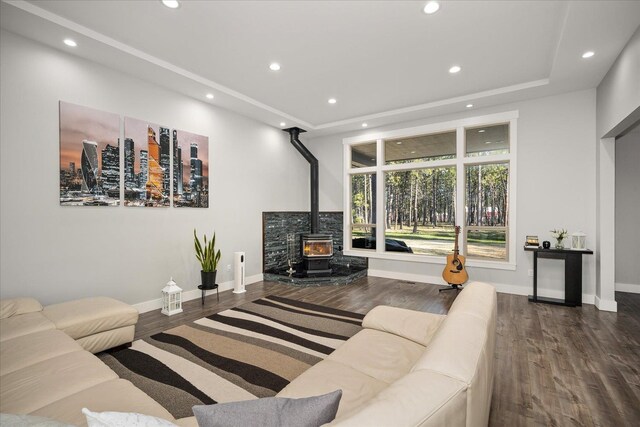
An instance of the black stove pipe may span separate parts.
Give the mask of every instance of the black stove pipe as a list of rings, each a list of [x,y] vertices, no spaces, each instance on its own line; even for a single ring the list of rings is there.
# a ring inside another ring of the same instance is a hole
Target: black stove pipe
[[[284,129],[284,131],[290,134],[290,142],[298,151],[310,164],[310,186],[311,208],[311,234],[318,234],[319,212],[319,184],[318,161],[315,157],[301,142],[298,137],[300,133],[307,132],[299,127],[291,127],[293,128]]]

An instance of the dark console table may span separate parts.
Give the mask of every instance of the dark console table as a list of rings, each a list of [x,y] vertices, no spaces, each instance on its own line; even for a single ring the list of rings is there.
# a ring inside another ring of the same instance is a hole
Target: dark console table
[[[528,297],[530,302],[535,302],[562,305],[573,307],[582,305],[582,254],[593,254],[592,250],[552,249],[546,249],[539,247],[529,247],[525,246],[525,251],[533,251],[533,295]],[[553,298],[539,297],[537,294],[537,264],[538,258],[562,259],[565,263],[565,300]]]

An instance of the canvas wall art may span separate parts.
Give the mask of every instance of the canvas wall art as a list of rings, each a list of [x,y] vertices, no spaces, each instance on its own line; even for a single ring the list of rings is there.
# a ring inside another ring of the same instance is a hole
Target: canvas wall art
[[[124,122],[124,206],[161,207],[166,207],[170,206],[171,160],[171,142],[170,129],[126,116]]]
[[[207,208],[209,204],[209,154],[208,150],[209,146],[208,137],[174,129],[172,133],[173,149],[173,198],[175,207],[184,207]]]
[[[119,153],[120,119],[119,115],[60,101],[59,105],[60,145],[60,204],[64,206],[117,206],[120,202],[120,164]]]

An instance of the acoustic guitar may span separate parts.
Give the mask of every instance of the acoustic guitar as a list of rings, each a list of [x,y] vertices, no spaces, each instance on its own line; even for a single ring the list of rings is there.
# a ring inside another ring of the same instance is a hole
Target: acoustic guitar
[[[447,255],[447,262],[442,275],[444,280],[455,288],[464,283],[469,279],[468,274],[464,265],[465,261],[465,257],[459,254],[458,238],[460,231],[460,226],[455,226],[455,244],[453,254]]]

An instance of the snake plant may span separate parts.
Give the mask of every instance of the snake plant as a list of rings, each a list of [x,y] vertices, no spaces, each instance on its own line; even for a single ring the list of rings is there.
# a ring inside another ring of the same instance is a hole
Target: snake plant
[[[213,238],[208,242],[205,234],[202,245],[194,228],[194,240],[196,255],[196,257],[201,264],[202,271],[207,272],[211,272],[216,271],[221,255],[221,250],[215,250],[215,244],[216,236],[214,231]]]

